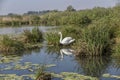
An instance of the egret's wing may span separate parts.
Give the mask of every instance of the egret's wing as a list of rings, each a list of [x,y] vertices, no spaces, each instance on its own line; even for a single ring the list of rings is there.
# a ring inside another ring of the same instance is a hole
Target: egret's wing
[[[62,43],[69,43],[70,40],[72,40],[72,37],[65,37],[62,41]]]

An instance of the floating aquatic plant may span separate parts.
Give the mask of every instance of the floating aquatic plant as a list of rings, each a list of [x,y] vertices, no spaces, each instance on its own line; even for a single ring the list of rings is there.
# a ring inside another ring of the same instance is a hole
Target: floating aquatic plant
[[[51,73],[53,77],[62,78],[60,79],[67,80],[98,80],[98,78],[89,76],[82,75],[77,73],[69,72],[60,72],[62,73],[58,74]]]
[[[112,75],[108,73],[104,74],[101,76],[108,78],[113,78],[120,79],[120,76],[118,75]]]

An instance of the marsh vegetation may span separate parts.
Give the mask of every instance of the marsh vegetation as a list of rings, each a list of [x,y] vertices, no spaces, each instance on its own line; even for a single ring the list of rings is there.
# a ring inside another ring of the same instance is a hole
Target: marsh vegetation
[[[36,47],[41,47],[41,42],[43,41],[43,37],[42,32],[37,28],[39,27],[36,27],[31,30],[33,31],[28,30],[24,30],[24,32],[22,34],[14,36],[10,35],[12,36],[5,35],[1,35],[0,38],[1,36],[0,50],[2,52],[6,52],[10,53],[8,52],[14,53],[21,52],[27,49],[38,48]]]
[[[65,20],[58,19],[61,21],[68,21],[64,24],[62,22],[58,22],[62,24],[63,25],[67,25],[68,26],[63,26],[57,31],[61,31],[63,34],[63,36],[70,36],[76,39],[75,43],[72,45],[70,46],[72,47],[76,50],[78,54],[83,55],[97,55],[95,56],[111,55],[113,53],[113,49],[115,46],[116,44],[116,48],[118,47],[119,41],[119,32],[120,28],[119,23],[120,19],[117,17],[120,17],[119,12],[120,7],[118,6],[116,6],[112,8],[94,8],[90,10],[77,11],[61,12],[61,17],[65,19]],[[48,43],[54,45],[54,46],[58,46],[59,36],[55,33],[52,32],[47,34],[47,39]],[[116,49],[114,51],[115,53],[119,53],[119,49]],[[54,14],[60,15],[60,13],[56,13]],[[55,16],[57,15],[51,14],[51,16]],[[52,19],[51,21],[53,21]],[[50,17],[50,14],[49,15]],[[62,15],[63,14],[65,15]]]
[[[13,15],[1,16],[0,19],[0,25],[1,27],[6,26],[11,26],[32,25],[45,25],[60,26],[55,31],[47,32],[43,34],[38,27],[33,28],[30,32],[30,30],[24,30],[22,34],[16,35],[15,36],[3,35],[0,36],[0,52],[3,53],[5,52],[10,53],[16,53],[20,55],[18,56],[22,55],[23,63],[20,59],[15,65],[13,57],[19,59],[15,56],[12,56],[12,58],[5,54],[4,56],[0,56],[1,62],[0,70],[3,72],[8,70],[9,73],[9,70],[15,74],[12,74],[13,75],[0,74],[0,76],[5,76],[7,79],[14,76],[14,80],[18,78],[22,79],[27,76],[27,78],[33,79],[42,80],[41,78],[46,79],[45,77],[48,76],[48,79],[51,79],[51,76],[54,75],[54,77],[57,77],[65,80],[72,79],[76,80],[82,77],[83,80],[86,79],[95,80],[101,78],[103,79],[102,75],[105,76],[104,73],[112,71],[109,67],[116,65],[113,67],[111,67],[116,69],[117,74],[119,74],[120,69],[119,71],[120,66],[119,62],[120,54],[120,17],[119,19],[120,15],[119,16],[120,10],[120,6],[116,6],[111,8],[104,8],[96,7],[92,9],[91,9],[76,11],[72,6],[67,8],[67,10],[63,11],[51,11],[41,15],[38,14],[34,15]],[[68,36],[75,38],[75,42],[72,44],[68,46],[60,46],[59,43],[60,36],[58,35],[58,31],[62,31],[63,37]],[[47,69],[45,71],[43,66],[41,69],[39,64],[33,64],[27,61],[30,61],[34,63],[54,63],[58,65],[60,65],[60,67],[54,67],[53,65],[51,70],[55,70],[57,74],[52,74],[46,73]],[[65,56],[65,57],[62,62],[59,60],[61,55],[60,54],[60,50],[66,48],[71,48],[75,50],[76,54],[75,55],[71,57]],[[18,76],[19,74],[15,75],[16,70],[25,70],[25,73],[29,73],[31,75],[24,75]],[[30,51],[29,54],[27,54],[23,53],[27,50]],[[34,51],[30,49],[35,49],[38,47],[38,51]],[[47,41],[47,44],[42,44],[43,41]],[[33,71],[38,71],[35,78],[35,72]],[[2,67],[6,64],[5,68],[3,70]],[[77,64],[78,68],[76,68],[75,63]],[[76,74],[81,73],[85,75]],[[73,73],[66,73],[68,72],[72,71],[71,72]],[[111,70],[107,72],[107,69]],[[43,50],[39,51],[41,48]],[[82,71],[78,69],[82,69],[83,73]],[[73,74],[74,70],[76,70],[75,73],[74,72]],[[119,80],[119,75],[117,77]],[[20,51],[22,51],[21,55]],[[68,63],[70,64],[66,64],[66,62]],[[27,63],[25,63],[26,60]],[[44,45],[43,47],[41,46]],[[112,57],[113,59],[110,58]]]

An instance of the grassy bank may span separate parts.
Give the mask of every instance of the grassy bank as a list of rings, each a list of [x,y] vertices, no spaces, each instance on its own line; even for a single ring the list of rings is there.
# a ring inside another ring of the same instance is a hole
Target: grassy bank
[[[38,48],[42,46],[41,43],[43,40],[43,36],[41,31],[36,27],[32,29],[32,31],[27,30],[23,30],[25,31],[20,35],[13,36],[3,35],[0,36],[1,37],[0,40],[0,51],[3,52],[10,52],[14,53],[21,52],[27,49],[29,49]]]

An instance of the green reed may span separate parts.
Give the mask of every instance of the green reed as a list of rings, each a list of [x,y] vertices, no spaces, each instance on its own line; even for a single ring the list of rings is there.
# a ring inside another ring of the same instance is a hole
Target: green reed
[[[0,47],[1,51],[10,52],[16,52],[19,51],[17,52],[22,51],[24,50],[24,44],[21,42],[20,41],[11,39],[9,36],[5,35],[4,35],[2,40],[1,41]]]
[[[82,48],[84,48],[82,52],[86,53],[82,55],[101,55],[105,54],[108,49],[110,48],[109,43],[110,45],[110,39],[111,35],[110,30],[111,32],[111,27],[103,26],[91,25],[93,26],[88,26],[87,28],[83,28],[80,36],[81,36],[80,40],[79,41],[80,45],[78,45]]]
[[[33,31],[28,30],[24,30],[24,33],[23,33],[26,38],[26,41],[29,43],[37,43],[42,41],[43,39],[43,35],[41,31],[40,31],[38,27],[36,27],[31,30]]]
[[[60,37],[59,37],[58,33],[54,32],[48,32],[47,34],[46,32],[45,38],[49,46],[50,45],[58,46],[59,44]]]

